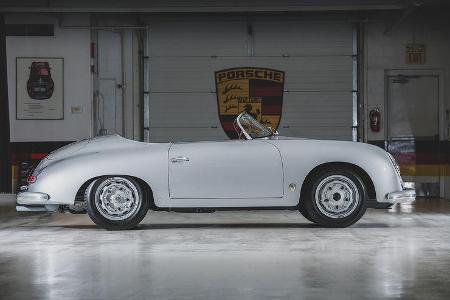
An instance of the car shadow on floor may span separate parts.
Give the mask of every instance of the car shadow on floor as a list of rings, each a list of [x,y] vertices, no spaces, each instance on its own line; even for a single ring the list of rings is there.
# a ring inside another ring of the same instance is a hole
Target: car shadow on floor
[[[219,229],[230,228],[309,228],[318,227],[318,225],[311,223],[230,223],[174,223],[170,224],[164,223],[166,224],[142,224],[134,230],[160,229],[184,229],[207,228],[215,228]]]
[[[316,228],[327,229],[312,223],[234,223],[230,224],[224,223],[223,224],[217,223],[161,223],[157,224],[141,224],[132,230],[136,231],[141,230],[153,230],[176,229],[225,229],[230,228],[234,229],[239,228],[243,229],[248,228],[248,229],[273,228],[280,228],[284,229],[295,228]],[[62,228],[71,229],[99,229],[101,228],[95,225],[74,224],[72,225],[43,225],[42,227]],[[356,224],[348,228],[384,228],[393,227],[388,224],[380,223],[363,223],[359,224]],[[334,228],[327,228],[331,230]]]
[[[188,229],[215,228],[219,229],[230,228],[319,228],[319,226],[315,224],[309,223],[301,223],[297,224],[293,223],[236,223],[230,224],[222,223],[224,224],[216,223],[163,223],[165,224],[159,223],[161,224],[141,224],[136,227],[131,231],[142,230],[147,230],[178,229]],[[102,229],[95,225],[80,224],[62,225],[55,225],[50,225],[34,226],[22,226],[29,228],[31,227],[36,228],[40,228],[44,227],[53,228],[80,229]]]

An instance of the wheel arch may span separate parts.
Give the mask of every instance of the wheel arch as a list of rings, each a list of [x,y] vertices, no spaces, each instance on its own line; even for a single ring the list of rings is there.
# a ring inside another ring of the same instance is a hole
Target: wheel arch
[[[137,182],[143,191],[146,198],[149,202],[151,210],[152,209],[156,208],[155,204],[154,203],[153,191],[148,183],[144,180],[140,178],[135,176],[113,174],[115,175],[106,175],[96,176],[91,178],[87,180],[81,185],[77,191],[75,198],[75,202],[80,201],[78,202],[83,202],[84,200],[84,195],[86,190],[92,182],[102,177],[113,176],[127,177],[131,178]]]
[[[347,168],[357,173],[362,179],[364,184],[367,189],[368,197],[369,200],[376,200],[376,192],[374,184],[371,178],[365,170],[359,166],[351,163],[345,162],[341,162],[335,161],[337,162],[329,162],[323,163],[315,167],[308,173],[303,182],[301,187],[300,198],[300,202],[302,197],[316,175],[324,170],[335,167],[340,167]]]

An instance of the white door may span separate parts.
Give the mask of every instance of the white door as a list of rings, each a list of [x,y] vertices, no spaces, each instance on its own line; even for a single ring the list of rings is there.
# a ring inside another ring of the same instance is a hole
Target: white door
[[[171,198],[202,199],[224,198],[228,199],[251,198],[283,198],[283,173],[281,157],[276,147],[264,141],[250,140],[251,141],[233,140],[234,141],[212,142],[180,143],[173,144],[169,151],[169,189]]]
[[[388,151],[393,154],[400,163],[404,180],[415,182],[418,195],[439,197],[440,191],[440,181],[439,122],[439,76],[409,76],[397,75],[388,77]]]
[[[96,120],[97,118],[95,135],[116,134],[123,135],[123,96],[122,48],[122,32],[100,30],[98,34],[98,92],[99,92],[96,109],[97,113]]]

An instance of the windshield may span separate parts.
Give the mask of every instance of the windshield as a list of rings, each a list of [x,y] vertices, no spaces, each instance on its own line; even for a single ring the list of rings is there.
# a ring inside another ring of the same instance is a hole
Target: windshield
[[[268,137],[273,135],[272,130],[266,127],[260,123],[250,115],[245,112],[239,115],[236,120],[239,126],[234,126],[238,133],[240,139],[244,134],[246,138],[251,138],[251,139]]]

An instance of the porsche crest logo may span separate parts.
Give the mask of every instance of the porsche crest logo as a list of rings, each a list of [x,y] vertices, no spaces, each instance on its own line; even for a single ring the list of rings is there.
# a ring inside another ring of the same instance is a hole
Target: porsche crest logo
[[[245,110],[261,123],[266,126],[276,130],[280,122],[282,110],[283,95],[285,75],[283,71],[265,68],[247,67],[237,68],[227,69],[215,72],[215,79],[219,116],[223,129],[229,138],[234,139],[238,137],[233,126],[233,121],[239,114]]]

